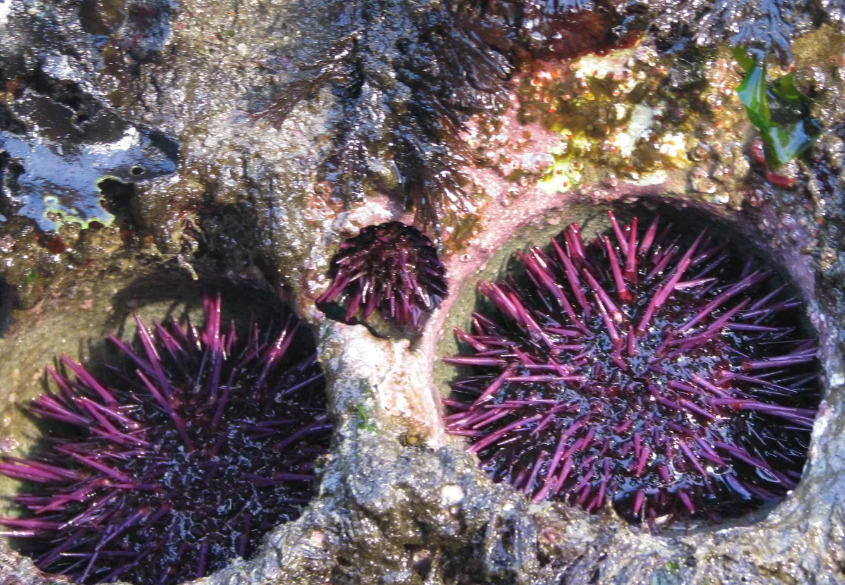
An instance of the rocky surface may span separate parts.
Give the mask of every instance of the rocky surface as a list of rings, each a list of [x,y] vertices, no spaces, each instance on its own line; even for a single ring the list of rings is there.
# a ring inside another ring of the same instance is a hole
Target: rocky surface
[[[412,222],[390,133],[408,123],[402,112],[420,103],[401,76],[424,66],[407,62],[441,4],[409,0],[360,2],[99,0],[7,2],[0,3],[0,265],[4,322],[0,436],[4,449],[25,448],[28,430],[14,405],[38,391],[38,375],[58,352],[92,356],[91,342],[124,325],[129,312],[138,308],[160,315],[174,308],[176,295],[226,284],[232,295],[263,302],[257,291],[287,300],[315,329],[336,427],[332,453],[321,464],[319,495],[298,520],[271,531],[257,555],[202,580],[207,583],[650,583],[845,583],[845,403],[845,333],[845,186],[842,181],[845,131],[845,41],[839,30],[844,6],[833,0],[690,0],[686,2],[555,2],[555,29],[527,28],[540,3],[491,2],[476,24],[515,69],[495,109],[466,111],[460,179],[466,204],[439,232],[452,293],[415,340],[376,337],[366,328],[328,321],[312,302],[325,288],[330,257],[342,240],[366,225],[397,219]],[[496,274],[512,251],[574,221],[594,218],[609,205],[654,205],[658,202],[724,227],[779,267],[807,303],[808,323],[820,334],[823,399],[805,476],[797,490],[777,507],[728,525],[659,531],[629,525],[607,511],[591,517],[562,503],[531,504],[507,485],[493,485],[468,454],[441,430],[439,396],[451,372],[436,361],[449,350],[450,326],[466,318],[476,274]],[[791,65],[826,132],[805,156],[782,171],[795,178],[791,187],[776,184],[751,153],[755,134],[734,91],[744,75],[731,54],[731,44],[746,44],[758,55],[770,52],[773,70]],[[339,198],[326,165],[357,115],[367,157],[361,200]],[[0,546],[0,582],[33,584],[51,581],[2,542]],[[301,88],[281,124],[261,115],[291,89]],[[545,33],[577,48],[561,60],[547,50]],[[587,32],[575,35],[565,18],[582,10],[601,12],[602,19],[575,19]],[[447,9],[478,16],[478,4],[469,2]],[[455,136],[422,134],[432,144],[455,143]],[[364,83],[356,92],[348,86],[349,66]],[[609,44],[599,55],[589,53],[598,39]]]

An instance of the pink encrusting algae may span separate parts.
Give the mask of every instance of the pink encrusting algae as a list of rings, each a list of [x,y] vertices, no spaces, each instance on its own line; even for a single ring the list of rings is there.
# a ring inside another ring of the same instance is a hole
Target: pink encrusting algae
[[[629,521],[701,517],[715,520],[782,499],[800,480],[818,402],[815,340],[799,338],[794,312],[802,303],[782,296],[784,287],[772,285],[772,271],[756,268],[752,260],[738,266],[726,244],[704,231],[691,242],[656,218],[643,230],[635,216],[629,225],[621,225],[611,211],[612,232],[585,244],[577,224],[572,224],[544,250],[536,247],[516,255],[520,269],[498,282],[477,284],[487,306],[472,315],[472,331],[455,330],[462,354],[442,359],[461,368],[461,375],[453,381],[444,422],[449,433],[469,437],[469,449],[495,481],[507,481],[534,501],[552,498],[565,499],[591,512],[610,504]]]
[[[391,321],[403,329],[417,329],[424,315],[438,306],[447,295],[446,270],[431,240],[417,229],[399,222],[390,222],[374,226],[366,226],[358,235],[343,242],[338,253],[332,259],[330,272],[333,282],[316,302],[324,308],[333,303],[341,304],[345,310],[342,320],[350,324],[357,319],[365,322],[376,309],[383,319]]]
[[[155,323],[149,330],[139,318],[137,347],[111,336],[110,340],[127,359],[125,363],[111,365],[107,378],[97,378],[84,366],[64,356],[60,370],[46,369],[58,391],[42,394],[31,403],[28,411],[51,426],[42,447],[33,458],[3,457],[0,473],[27,482],[13,501],[25,510],[20,517],[0,519],[8,538],[41,569],[83,583],[126,581],[138,584],[175,583],[204,576],[237,557],[249,556],[267,530],[295,517],[312,496],[315,458],[328,450],[331,424],[326,415],[323,377],[307,335],[293,314],[282,315],[284,322],[272,332],[252,323],[244,336],[222,322],[220,298],[204,300],[204,324],[200,331],[188,322]]]

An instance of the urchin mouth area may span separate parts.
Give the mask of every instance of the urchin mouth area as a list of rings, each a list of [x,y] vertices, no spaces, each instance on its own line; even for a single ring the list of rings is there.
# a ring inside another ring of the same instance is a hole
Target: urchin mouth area
[[[610,505],[631,522],[700,518],[719,521],[777,502],[794,489],[801,477],[819,397],[815,339],[803,333],[799,301],[789,296],[774,274],[713,229],[681,230],[651,214],[621,221],[610,211],[608,228],[588,241],[573,223],[544,247],[532,247],[515,253],[505,276],[477,283],[479,298],[467,328],[455,329],[459,353],[442,359],[460,368],[444,401],[446,432],[468,438],[469,448],[495,481],[506,481],[533,500],[565,499],[590,512]]]

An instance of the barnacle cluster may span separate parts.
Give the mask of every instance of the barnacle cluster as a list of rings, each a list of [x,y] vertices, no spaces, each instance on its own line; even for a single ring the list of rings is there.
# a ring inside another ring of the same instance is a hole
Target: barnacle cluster
[[[629,520],[734,515],[783,497],[800,479],[818,399],[813,364],[816,358],[816,342],[801,338],[789,313],[801,304],[795,298],[782,298],[783,286],[769,285],[773,273],[749,262],[736,264],[726,242],[702,231],[693,242],[656,219],[644,230],[636,218],[622,226],[611,213],[613,234],[584,243],[577,223],[570,226],[546,249],[532,248],[517,256],[519,269],[497,283],[479,282],[478,289],[488,303],[472,316],[472,331],[455,330],[464,352],[443,360],[468,369],[452,382],[453,395],[445,401],[447,431],[470,439],[469,451],[478,455],[482,466],[497,481],[506,481],[535,500],[566,497],[590,512],[610,503]]]
[[[151,329],[138,319],[138,342],[135,346],[114,337],[110,339],[127,361],[112,365],[109,377],[97,377],[86,367],[64,356],[61,369],[46,369],[57,390],[35,398],[28,411],[50,425],[45,447],[31,458],[4,457],[0,465],[1,474],[28,482],[31,488],[20,491],[12,500],[26,512],[20,517],[0,518],[8,537],[44,571],[64,575],[82,584],[125,580],[136,584],[175,583],[212,573],[234,558],[249,556],[268,529],[295,517],[311,497],[315,458],[328,450],[331,423],[326,416],[322,374],[298,321],[290,314],[276,332],[252,324],[246,333],[223,323],[220,298],[207,298],[204,303],[205,322],[200,330],[188,322],[154,323]]]

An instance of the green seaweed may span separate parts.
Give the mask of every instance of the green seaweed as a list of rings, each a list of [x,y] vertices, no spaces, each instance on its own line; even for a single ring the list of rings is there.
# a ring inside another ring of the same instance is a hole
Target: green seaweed
[[[751,123],[760,130],[763,142],[767,165],[772,170],[776,169],[796,158],[808,150],[823,131],[823,127],[810,113],[810,107],[813,103],[812,99],[801,92],[796,86],[794,72],[783,75],[771,82],[767,82],[767,69],[765,61],[757,61],[748,57],[745,48],[739,47],[734,50],[734,55],[740,65],[747,73],[737,89],[737,94],[744,106]]]
[[[758,66],[754,64],[748,71],[737,89],[737,93],[746,110],[751,123],[759,129],[768,128],[771,124],[771,117],[767,99],[766,72],[765,64]]]
[[[358,417],[358,428],[370,433],[376,432],[376,427],[371,415],[370,408],[362,403],[356,406],[356,410]]]
[[[770,168],[775,169],[796,158],[809,149],[821,133],[823,129],[819,123],[813,119],[797,121],[786,125],[774,123],[767,128],[761,129],[767,163]]]
[[[770,88],[772,92],[777,98],[786,103],[799,106],[803,104],[811,105],[813,100],[798,90],[795,81],[795,73],[791,72],[778,78],[772,83]]]

